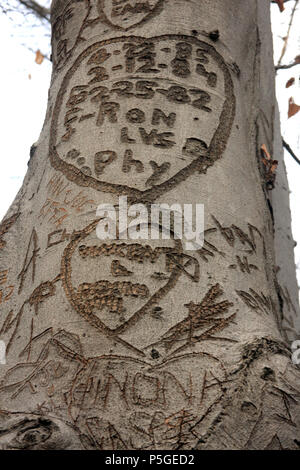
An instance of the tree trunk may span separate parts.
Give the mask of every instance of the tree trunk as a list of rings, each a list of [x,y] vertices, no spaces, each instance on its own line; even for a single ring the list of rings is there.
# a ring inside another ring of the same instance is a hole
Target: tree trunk
[[[6,345],[6,364],[0,365],[0,444],[3,449],[260,449],[300,448],[299,371],[291,362],[290,342],[296,337],[299,318],[287,184],[283,162],[278,113],[275,99],[269,0],[202,1],[190,0],[54,0],[52,7],[52,58],[54,67],[46,118],[39,141],[32,147],[28,171],[22,187],[1,226],[1,301],[0,338]],[[205,204],[205,240],[202,248],[192,251],[172,233],[171,239],[130,239],[100,240],[97,236],[97,205],[105,203],[117,206],[120,196],[127,196],[129,204]],[[279,160],[277,180],[274,188],[274,160]],[[261,152],[264,143],[271,156]]]

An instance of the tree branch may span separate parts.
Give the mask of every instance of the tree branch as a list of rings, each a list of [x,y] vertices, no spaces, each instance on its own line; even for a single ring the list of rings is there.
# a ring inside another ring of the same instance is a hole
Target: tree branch
[[[287,142],[282,138],[282,142],[283,146],[290,154],[299,165],[300,165],[300,161],[291,148]]]
[[[271,0],[271,3],[275,3],[274,4],[278,2],[275,0]],[[284,4],[285,3],[287,2],[291,0],[284,0]]]
[[[296,0],[292,11],[288,29],[286,37],[285,37],[283,46],[282,50],[277,66],[278,68],[281,64],[281,63],[286,51],[290,33],[292,26],[295,13],[299,0]]]
[[[37,2],[34,0],[18,0],[20,4],[24,6],[29,10],[33,12],[36,16],[49,22],[50,22],[50,13],[49,9],[42,6]]]

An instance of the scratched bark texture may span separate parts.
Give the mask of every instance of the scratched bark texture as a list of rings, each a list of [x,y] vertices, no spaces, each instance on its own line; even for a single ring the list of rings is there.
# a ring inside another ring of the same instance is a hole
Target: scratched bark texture
[[[278,114],[275,99],[269,0],[214,0],[56,0],[52,6],[52,51],[53,71],[47,113],[39,141],[32,147],[28,171],[22,187],[1,226],[1,301],[0,336],[7,346],[7,363],[0,366],[0,446],[4,449],[291,449],[300,448],[299,369],[291,363],[290,345],[300,327],[286,175],[282,155]],[[129,203],[203,203],[205,207],[205,244],[199,251],[186,251],[181,240],[99,240],[96,236],[96,207],[101,203],[117,204],[120,195],[127,195]],[[260,148],[264,143],[279,166],[274,190],[271,173],[261,159]]]

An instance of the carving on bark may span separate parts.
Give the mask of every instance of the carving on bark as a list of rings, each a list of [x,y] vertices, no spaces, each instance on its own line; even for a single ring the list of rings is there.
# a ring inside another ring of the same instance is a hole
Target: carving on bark
[[[145,356],[142,351],[122,339],[120,335],[133,326],[143,317],[149,313],[175,287],[179,278],[185,274],[194,282],[199,282],[199,265],[195,259],[182,253],[181,241],[172,239],[170,244],[161,240],[152,247],[150,240],[148,245],[117,240],[112,243],[97,242],[97,245],[84,244],[89,235],[94,234],[99,221],[97,220],[81,231],[76,233],[64,251],[61,264],[61,277],[65,293],[72,306],[79,314],[83,318],[100,332],[140,355]],[[82,266],[82,273],[86,272],[85,266],[95,260],[95,276],[90,276],[90,282],[83,276],[80,280],[74,281],[73,271],[75,266],[72,262],[76,258],[76,269],[78,278],[78,266]],[[138,267],[144,264],[151,267],[152,277],[150,274],[143,285],[139,283],[140,271]],[[153,274],[162,260],[165,266],[165,279],[153,280]],[[127,266],[122,266],[123,270],[116,275],[123,276],[123,280],[115,280],[116,272],[116,260],[120,270],[120,259]],[[101,279],[99,279],[98,268],[101,264]],[[188,273],[192,262],[193,274]],[[130,301],[130,308],[126,305],[128,297]],[[131,278],[127,279],[128,274]]]
[[[1,250],[6,246],[6,242],[3,238],[10,229],[15,223],[20,215],[20,213],[15,213],[10,217],[2,221],[0,225],[0,250]]]
[[[183,320],[167,331],[162,337],[161,341],[165,346],[167,350],[171,350],[174,345],[178,345],[179,341],[184,343],[173,351],[171,355],[177,354],[188,347],[198,342],[203,341],[208,339],[224,341],[235,342],[233,339],[215,336],[216,333],[220,332],[230,324],[236,316],[236,312],[225,319],[217,316],[228,312],[228,309],[235,304],[227,301],[216,303],[216,299],[224,293],[219,284],[216,284],[208,291],[200,304],[195,304],[194,301],[184,305],[188,310],[188,316]]]
[[[197,172],[204,174],[223,154],[230,134],[235,112],[235,101],[232,82],[228,68],[220,54],[211,46],[193,37],[178,35],[166,35],[148,39],[132,36],[107,40],[94,44],[81,53],[67,73],[57,97],[51,126],[49,154],[52,166],[78,185],[119,195],[124,194],[136,198],[154,200]],[[84,130],[85,121],[95,137],[90,143],[88,152],[79,137]],[[176,77],[176,86],[159,66],[160,56],[164,57],[170,73]],[[182,111],[191,121],[183,134],[180,117]],[[128,122],[128,128],[118,124],[123,112]],[[200,120],[205,120],[206,137],[201,132]],[[116,72],[113,67],[119,61],[124,73]],[[123,152],[112,147],[119,141],[123,144]],[[130,182],[136,171],[140,174],[134,185]],[[180,126],[179,141],[175,142],[176,126]],[[64,134],[57,130],[63,119],[65,129]],[[123,171],[116,182],[116,168],[121,167]],[[149,115],[149,99],[153,104],[153,112]],[[83,159],[78,162],[78,156],[86,158],[82,169]],[[210,94],[209,90],[216,88],[218,93]],[[186,107],[190,108],[189,114],[185,113]],[[82,70],[81,79],[77,74]],[[156,128],[148,127],[154,123]],[[165,43],[169,46],[166,53]]]
[[[134,27],[136,27],[149,21],[159,14],[163,8],[164,0],[124,0],[117,2],[114,0],[98,0],[99,19],[107,24],[114,29],[123,30],[128,30]]]
[[[165,360],[156,365],[130,356],[109,355],[87,358],[83,357],[81,344],[77,336],[62,330],[54,334],[50,329],[31,339],[31,347],[39,353],[36,362],[20,363],[6,372],[0,386],[0,393],[7,400],[18,403],[26,397],[30,397],[33,404],[33,412],[42,419],[55,415],[57,419],[71,428],[66,437],[73,440],[78,447],[73,430],[80,439],[85,448],[112,449],[159,448],[174,449],[183,444],[193,449],[201,435],[203,422],[212,422],[222,400],[226,394],[227,373],[221,361],[212,355],[204,352],[184,354]],[[9,446],[14,447],[13,436],[8,435]],[[21,357],[28,352],[29,344],[20,355]],[[196,374],[191,371],[191,365],[198,370]],[[116,431],[112,440],[111,432],[112,428]],[[6,430],[10,429],[10,425],[6,422]]]

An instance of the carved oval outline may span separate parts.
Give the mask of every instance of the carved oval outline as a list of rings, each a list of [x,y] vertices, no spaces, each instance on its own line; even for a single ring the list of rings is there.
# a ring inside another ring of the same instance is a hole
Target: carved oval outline
[[[196,172],[205,174],[208,168],[214,165],[215,161],[219,160],[225,150],[231,131],[235,115],[235,100],[233,82],[228,68],[224,60],[214,47],[193,37],[185,35],[163,35],[151,38],[147,38],[135,36],[125,36],[97,42],[92,45],[80,54],[66,74],[63,80],[57,96],[54,108],[50,131],[49,152],[50,161],[53,168],[63,173],[67,179],[82,187],[90,187],[98,191],[119,195],[125,195],[130,196],[135,200],[146,200],[152,202],[166,192],[171,190],[180,183],[184,181],[191,175]],[[149,189],[143,191],[124,185],[115,184],[101,181],[93,177],[84,174],[75,166],[61,159],[56,149],[57,127],[59,114],[68,85],[72,77],[80,66],[82,61],[97,49],[112,43],[116,43],[126,41],[138,41],[140,42],[152,40],[157,41],[169,39],[174,40],[187,40],[197,45],[209,53],[218,64],[224,74],[225,100],[221,114],[220,113],[219,123],[208,149],[208,153],[210,157],[210,161],[203,162],[201,157],[196,158],[189,164],[167,180]]]
[[[104,9],[104,5],[107,0],[98,0],[97,8],[100,16],[100,20],[104,22],[111,27],[122,31],[127,31],[132,28],[139,26],[145,22],[153,15],[157,15],[162,11],[164,0],[157,0],[157,2],[153,9],[140,20],[127,28],[124,28],[121,26],[112,22],[107,16]]]

